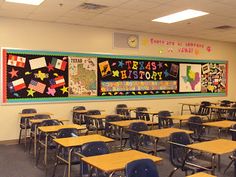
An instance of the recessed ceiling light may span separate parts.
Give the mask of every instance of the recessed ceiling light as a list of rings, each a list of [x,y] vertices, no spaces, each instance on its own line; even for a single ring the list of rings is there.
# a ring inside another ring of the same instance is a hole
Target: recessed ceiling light
[[[34,5],[39,5],[45,0],[4,0],[7,2],[19,3],[23,4]]]
[[[205,15],[209,14],[209,13],[201,11],[199,11],[191,9],[188,9],[186,10],[172,14],[165,16],[152,20],[152,21],[166,23],[173,23],[189,19]]]

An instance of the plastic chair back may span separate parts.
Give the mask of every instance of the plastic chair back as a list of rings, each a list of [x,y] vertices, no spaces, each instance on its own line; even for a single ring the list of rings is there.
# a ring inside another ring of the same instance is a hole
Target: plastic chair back
[[[187,149],[185,147],[170,143],[170,157],[169,155],[170,161],[174,167],[179,168],[181,168],[185,159],[187,151]],[[170,136],[170,142],[177,143],[177,144],[186,145],[191,144],[190,138],[189,135],[184,132],[175,132],[177,133],[172,133]]]
[[[75,137],[79,135],[78,132],[79,131],[75,128],[62,128],[64,129],[60,129],[57,133],[57,136],[55,137],[60,138]]]
[[[116,107],[116,114],[124,115],[125,117],[125,118],[129,119],[131,117],[130,113],[127,108],[128,108],[126,104],[118,104]]]
[[[75,123],[75,124],[80,122],[83,123],[83,120],[78,120],[83,118],[81,116],[79,113],[73,112],[73,118],[72,116],[73,120],[72,118],[73,123]],[[73,110],[85,110],[87,109],[83,106],[75,106],[74,105]]]
[[[32,116],[28,117],[21,117],[20,120],[20,128],[23,129],[25,128],[26,125],[26,128],[30,128],[29,123],[29,119],[34,117],[35,116]],[[26,108],[28,109],[23,109],[22,112],[23,114],[32,113],[37,113],[36,109],[32,108]]]
[[[86,114],[84,118],[85,118],[86,128],[89,130],[93,130],[92,126],[93,127],[94,127],[92,119],[88,116],[91,115],[99,115],[102,113],[98,110],[89,110]],[[101,119],[99,122],[99,126],[103,126],[102,123]]]
[[[136,119],[145,120],[146,121],[150,121],[150,117],[149,114],[144,112],[144,111],[148,111],[149,110],[145,107],[137,107],[136,110]]]
[[[202,124],[202,120],[201,117],[197,116],[193,116],[189,118],[188,122],[189,130],[193,131],[194,133],[190,135],[194,140],[199,140],[201,136],[205,133],[205,131]]]
[[[158,124],[159,128],[169,128],[173,126],[173,120],[169,118],[166,117],[171,116],[171,112],[166,110],[158,112],[157,117],[158,115]]]
[[[159,177],[156,164],[150,159],[140,159],[131,162],[126,165],[125,170],[126,177]]]
[[[207,101],[202,101],[198,111],[197,114],[199,115],[203,115],[204,116],[209,115],[210,111],[210,109],[211,108],[207,107],[211,105],[211,103]]]
[[[98,141],[94,141],[96,142],[92,142],[84,144],[81,148],[81,150],[80,154],[81,154],[86,157],[100,155],[104,154],[108,154],[109,152],[109,150],[107,146],[104,142]],[[88,165],[84,162],[82,160],[81,165],[81,176],[86,175],[84,174],[88,174]]]

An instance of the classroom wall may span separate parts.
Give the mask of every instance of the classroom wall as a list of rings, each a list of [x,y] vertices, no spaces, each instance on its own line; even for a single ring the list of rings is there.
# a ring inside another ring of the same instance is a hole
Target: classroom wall
[[[75,25],[40,22],[4,18],[0,18],[0,47],[6,47],[39,50],[66,51],[73,52],[98,53],[104,53],[126,55],[156,56],[163,57],[201,59],[228,60],[229,64],[228,73],[228,93],[227,97],[188,98],[164,99],[132,100],[108,101],[97,101],[83,102],[61,103],[40,104],[8,105],[0,105],[0,141],[13,140],[18,138],[19,130],[19,119],[18,114],[23,108],[33,107],[42,112],[53,112],[55,118],[72,118],[71,108],[76,105],[84,105],[87,109],[91,109],[95,108],[100,109],[105,109],[107,114],[114,113],[115,105],[122,102],[130,106],[145,106],[149,107],[153,110],[160,110],[167,109],[172,111],[176,114],[180,113],[180,102],[194,103],[198,103],[202,100],[207,100],[215,102],[222,99],[236,100],[235,91],[236,90],[234,82],[236,63],[236,50],[235,52],[236,44],[188,38],[183,38],[174,36],[170,36],[155,34],[151,34],[136,32],[140,37],[140,49],[121,49],[113,48],[112,37],[114,32],[134,33],[134,32],[114,30],[111,29],[87,27]],[[168,46],[149,45],[148,46],[144,43],[145,39],[149,39],[152,37],[159,39],[161,38],[176,41],[193,41],[206,44],[212,47],[212,52],[207,52],[205,51],[198,55],[194,54],[176,53],[163,52],[161,48],[167,48]]]

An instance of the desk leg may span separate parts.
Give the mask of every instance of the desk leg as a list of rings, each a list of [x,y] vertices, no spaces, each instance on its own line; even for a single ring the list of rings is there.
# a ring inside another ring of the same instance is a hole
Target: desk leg
[[[211,158],[212,168],[212,173],[211,171],[212,175],[215,175],[215,154],[212,154],[212,160]]]
[[[46,135],[45,139],[45,143],[44,147],[45,145],[44,157],[44,161],[46,169],[47,169],[47,152],[48,148],[47,150],[48,140],[48,135]]]
[[[179,125],[180,128],[182,128],[182,120],[180,120]]]
[[[120,148],[122,151],[122,139],[123,129],[124,128],[120,127]]]
[[[73,149],[72,147],[69,151],[68,162],[68,177],[72,176],[71,175],[71,158]]]
[[[154,143],[154,153],[157,157],[157,144],[159,140],[159,138],[155,138]]]
[[[184,104],[182,104],[181,113],[182,116],[183,114],[184,108]]]
[[[221,157],[222,156],[218,155],[218,170],[220,173],[221,169]]]
[[[37,149],[37,127],[35,124],[34,127],[35,125],[34,130],[34,156],[37,160],[37,151],[36,153]]]

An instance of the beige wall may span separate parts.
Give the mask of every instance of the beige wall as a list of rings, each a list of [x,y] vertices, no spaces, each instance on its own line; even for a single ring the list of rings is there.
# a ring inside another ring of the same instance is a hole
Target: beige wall
[[[211,59],[220,59],[229,61],[229,81],[228,96],[226,97],[193,98],[171,99],[157,99],[125,101],[82,102],[67,103],[45,104],[23,105],[4,105],[0,106],[0,141],[7,140],[17,139],[19,131],[19,121],[18,114],[23,108],[32,107],[36,108],[39,112],[50,112],[54,113],[54,117],[65,118],[71,118],[71,111],[73,106],[78,105],[84,105],[89,109],[96,108],[101,109],[105,109],[108,114],[114,112],[115,105],[121,102],[128,104],[130,106],[146,106],[156,110],[168,109],[177,114],[180,112],[180,102],[190,102],[197,103],[204,99],[211,101],[217,101],[221,99],[226,99],[236,100],[234,79],[235,75],[236,61],[236,57],[235,44],[217,42],[211,41],[192,39],[174,37],[154,34],[136,33],[140,35],[140,40],[151,37],[168,39],[173,40],[194,41],[204,43],[213,47],[213,51],[210,53],[204,52],[200,55],[194,55],[192,56],[178,53],[170,54],[166,52],[160,54],[159,49],[155,46],[140,46],[139,50],[133,49],[114,49],[112,43],[112,38],[113,32],[118,30],[112,30],[100,28],[83,27],[74,25],[70,25],[51,23],[38,22],[0,18],[0,46],[5,47],[29,49],[78,52],[97,53],[106,53],[126,55],[132,55],[155,56],[177,58]]]

